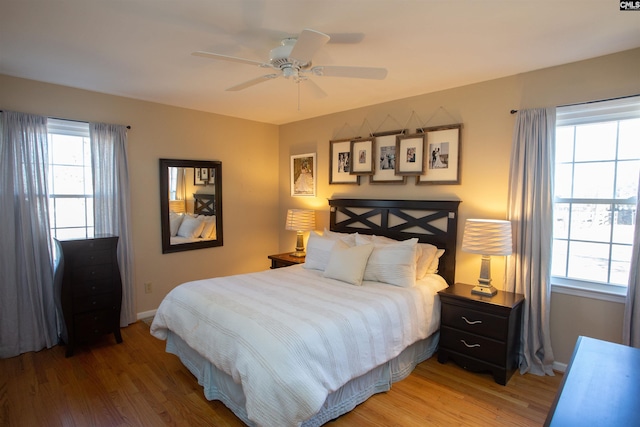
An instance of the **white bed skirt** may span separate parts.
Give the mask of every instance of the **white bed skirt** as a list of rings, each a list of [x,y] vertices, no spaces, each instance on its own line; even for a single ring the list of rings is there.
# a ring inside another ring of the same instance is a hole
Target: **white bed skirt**
[[[417,364],[431,357],[437,349],[439,337],[439,330],[426,339],[419,341],[408,347],[394,359],[349,382],[328,396],[321,410],[309,419],[302,423],[303,427],[319,426],[350,411],[376,393],[388,391],[392,384],[405,378],[413,371]],[[245,398],[241,385],[234,382],[231,377],[219,370],[193,349],[186,344],[179,336],[169,331],[167,339],[166,351],[178,356],[183,363],[197,379],[199,384],[204,387],[204,395],[209,400],[218,400],[222,402],[248,426],[255,425],[248,419],[245,407]]]

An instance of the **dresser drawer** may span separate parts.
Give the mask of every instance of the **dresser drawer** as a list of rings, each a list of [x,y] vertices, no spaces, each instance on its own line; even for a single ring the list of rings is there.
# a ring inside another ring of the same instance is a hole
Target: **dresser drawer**
[[[79,314],[74,316],[75,322],[75,334],[78,339],[87,338],[93,338],[105,334],[112,333],[114,330],[114,310],[100,310],[94,312]]]
[[[103,265],[82,266],[75,269],[72,273],[72,279],[76,285],[79,282],[91,281],[95,281],[105,279],[111,280],[113,275],[113,266],[109,264],[101,264]],[[74,285],[74,290],[76,288]]]
[[[443,325],[491,338],[502,341],[506,341],[508,328],[508,319],[503,317],[468,308],[450,304],[443,304],[441,321]]]
[[[86,281],[82,282],[78,281],[73,284],[73,296],[83,296],[99,294],[114,291],[114,286],[111,277],[98,280]]]
[[[506,365],[507,349],[506,343],[443,326],[441,329],[440,346],[452,351],[460,353],[492,364],[502,366]]]
[[[100,248],[98,249],[85,251],[85,252],[78,253],[77,257],[75,260],[76,266],[79,267],[91,265],[110,264],[113,262],[112,254],[113,252],[111,248]]]
[[[74,313],[80,313],[95,310],[108,309],[112,310],[115,309],[114,304],[115,297],[114,297],[113,293],[105,293],[103,294],[91,295],[83,297],[76,297],[73,302],[74,306]]]

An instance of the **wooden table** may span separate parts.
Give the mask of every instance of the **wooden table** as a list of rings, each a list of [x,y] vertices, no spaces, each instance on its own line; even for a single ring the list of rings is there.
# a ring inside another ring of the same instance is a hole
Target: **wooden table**
[[[619,426],[626,427],[639,425],[638,407],[640,391],[640,349],[581,336],[577,341],[572,358],[560,388],[545,422],[544,426]]]

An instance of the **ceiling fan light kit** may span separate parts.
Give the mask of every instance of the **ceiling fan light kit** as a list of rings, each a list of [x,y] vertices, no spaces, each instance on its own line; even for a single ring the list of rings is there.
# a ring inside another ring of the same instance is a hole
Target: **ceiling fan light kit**
[[[329,35],[310,29],[304,29],[297,39],[291,37],[283,39],[279,46],[271,49],[268,63],[262,62],[220,54],[200,51],[194,52],[192,55],[256,66],[263,68],[271,68],[280,72],[261,76],[228,88],[227,91],[238,91],[281,76],[297,83],[304,81],[312,82],[302,73],[307,73],[314,76],[326,76],[383,80],[387,74],[387,70],[383,68],[340,66],[311,66],[313,57],[330,39]]]

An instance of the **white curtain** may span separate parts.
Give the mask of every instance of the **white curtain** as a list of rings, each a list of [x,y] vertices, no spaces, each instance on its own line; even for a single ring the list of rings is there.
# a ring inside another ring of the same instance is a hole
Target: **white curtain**
[[[514,254],[509,257],[507,281],[507,289],[525,295],[522,322],[520,352],[520,373],[528,372],[540,375],[553,375],[552,365],[554,360],[551,346],[549,321],[551,289],[550,282],[553,212],[553,183],[555,132],[555,108],[521,110],[517,114],[513,138],[509,187],[508,215],[513,224],[514,244]]]
[[[126,326],[136,321],[135,305],[133,249],[132,242],[129,181],[126,147],[127,137],[125,126],[105,124],[90,123],[90,131],[93,175],[94,193],[94,206],[95,234],[110,234],[119,236],[117,256],[122,280],[122,295],[121,326]]]
[[[50,235],[46,169],[48,161],[47,134],[47,118],[4,110],[0,124],[0,205],[2,209],[2,220],[0,226],[0,358],[8,358],[27,352],[49,348],[57,344],[57,335],[52,266],[52,244]]]
[[[640,223],[638,213],[638,209],[640,206],[640,184],[639,182],[636,205],[636,216],[632,254],[624,317],[623,330],[623,344],[634,347],[640,348],[640,293],[638,289],[640,286]]]

